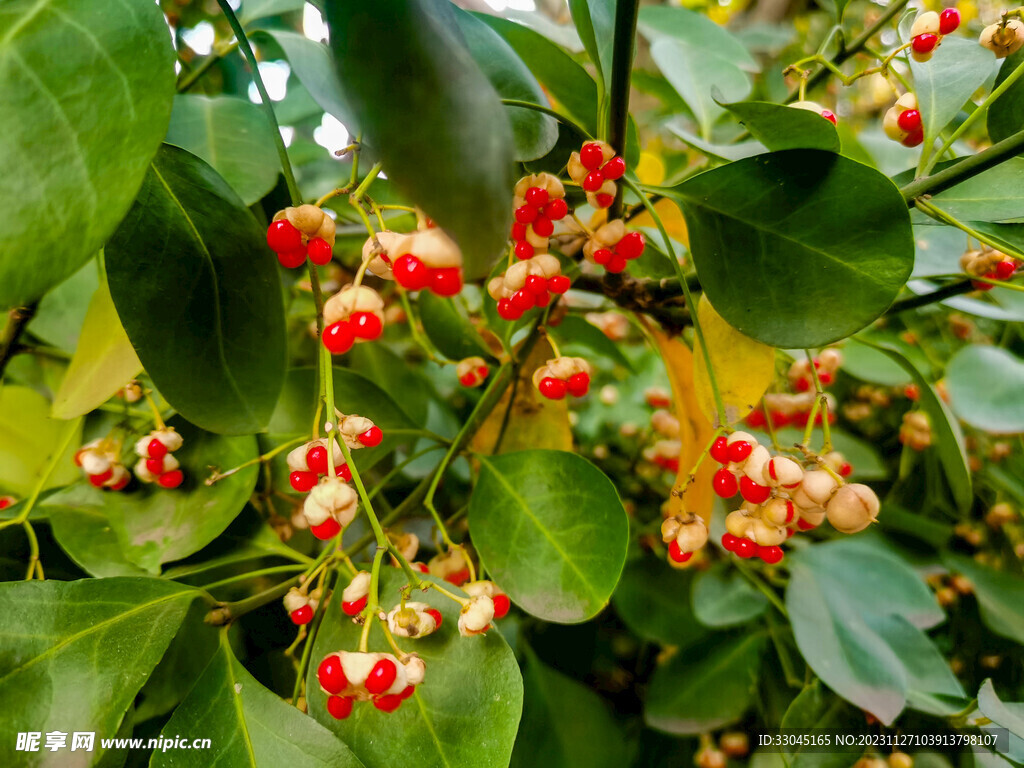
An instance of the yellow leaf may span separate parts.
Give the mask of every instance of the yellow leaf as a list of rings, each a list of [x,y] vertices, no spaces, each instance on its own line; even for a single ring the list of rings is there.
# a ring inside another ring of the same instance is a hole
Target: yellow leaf
[[[689,247],[687,227],[682,213],[677,204],[667,198],[663,198],[654,204],[655,209],[661,219],[669,236],[673,239],[684,244]],[[656,227],[650,212],[644,211],[629,221],[632,227]]]
[[[71,419],[89,412],[108,400],[142,370],[142,366],[120,322],[105,281],[96,291],[88,308],[77,347],[60,388],[55,397],[52,409],[53,417],[60,419]]]
[[[742,334],[733,328],[719,315],[703,294],[698,302],[697,315],[710,355],[711,362],[725,411],[722,423],[733,424],[745,417],[756,405],[770,386],[775,374],[775,350]],[[716,408],[704,356],[697,341],[694,351],[694,377],[697,400],[702,411],[709,420],[715,421]]]
[[[653,152],[645,151],[640,154],[636,169],[636,175],[642,184],[653,185],[661,185],[665,178],[665,169],[664,164],[659,156]]]
[[[28,496],[39,482],[70,429],[76,432],[62,458],[58,459],[53,473],[43,488],[57,487],[68,484],[80,476],[71,459],[80,445],[81,425],[63,423],[50,417],[50,403],[39,393],[27,387],[8,385],[0,388],[0,496],[10,492],[19,497]]]

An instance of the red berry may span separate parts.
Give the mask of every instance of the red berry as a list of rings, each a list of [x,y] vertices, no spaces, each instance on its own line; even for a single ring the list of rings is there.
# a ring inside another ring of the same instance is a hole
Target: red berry
[[[571,376],[567,381],[567,388],[569,393],[575,397],[582,397],[588,393],[590,382],[590,376],[585,372],[580,372]]]
[[[527,232],[527,225],[516,222],[513,225],[511,229],[511,239],[515,241],[520,241],[525,240]]]
[[[851,464],[847,462],[842,463],[838,470],[838,474],[842,477],[847,477],[852,474],[853,468]]]
[[[528,275],[525,280],[524,287],[525,290],[536,295],[544,293],[547,291],[547,282],[543,276],[539,275]]]
[[[125,488],[129,483],[131,479],[130,475],[126,475],[119,482],[112,486],[107,487],[111,491],[119,491]]]
[[[12,497],[5,496],[0,498],[0,510],[6,509],[12,506],[14,502]]]
[[[600,170],[605,179],[612,180],[617,180],[625,173],[626,165],[623,158],[616,156],[611,159],[600,168]]]
[[[946,8],[940,14],[940,34],[947,35],[953,32],[959,27],[961,20],[959,11],[955,8]]]
[[[333,354],[343,354],[351,349],[355,340],[355,335],[352,327],[350,323],[344,320],[328,325],[323,332],[322,341],[325,347]]]
[[[973,287],[977,290],[982,291],[989,291],[995,286],[992,284],[976,280],[971,281]],[[983,277],[990,278],[994,278],[994,273],[989,273]]]
[[[523,205],[515,210],[515,220],[519,223],[524,224],[528,224],[534,221],[539,212],[537,207],[530,205]]]
[[[760,546],[758,549],[757,554],[766,564],[775,564],[779,562],[783,559],[784,553],[780,546]]]
[[[510,302],[513,309],[520,313],[524,312],[533,307],[535,303],[535,297],[527,290],[524,288],[518,291],[511,297]]]
[[[734,552],[739,539],[734,535],[728,532],[723,535],[721,541],[723,548],[730,552]]]
[[[738,538],[733,551],[740,557],[745,559],[750,558],[756,555],[758,550],[758,545],[750,539],[744,538]]]
[[[668,550],[669,556],[674,562],[681,563],[685,563],[691,559],[693,554],[692,552],[683,552],[680,548],[677,542],[674,539],[669,545]]]
[[[541,187],[530,187],[526,192],[524,197],[527,204],[538,207],[544,206],[548,202],[549,196],[547,190]]]
[[[108,468],[105,472],[88,476],[89,481],[93,486],[98,488],[111,479],[113,475],[113,470]]]
[[[589,170],[597,169],[604,161],[604,157],[602,149],[600,145],[596,143],[588,143],[583,145],[580,151],[580,161],[583,166]]]
[[[833,124],[833,125],[837,125],[837,117],[831,110],[823,109],[820,114],[821,117],[827,120]]]
[[[816,527],[816,525],[802,518],[798,521],[797,525],[799,529],[805,531],[810,530]]]
[[[912,132],[920,128],[922,124],[921,115],[918,109],[907,109],[898,115],[897,122],[900,129],[907,132]]]
[[[553,221],[560,220],[566,216],[568,212],[568,206],[564,199],[558,199],[550,201],[543,209],[543,215],[547,218]]]
[[[290,473],[289,479],[291,487],[296,491],[302,493],[310,491],[317,483],[317,476],[314,472],[294,471]]]
[[[614,255],[611,250],[603,248],[594,251],[592,255],[594,262],[599,265],[603,265],[608,263]]]
[[[349,616],[356,616],[364,610],[367,604],[368,600],[367,596],[364,596],[355,601],[342,602],[342,609],[345,614]]]
[[[468,582],[470,576],[468,568],[463,568],[461,570],[451,573],[444,577],[445,580],[456,586],[462,586],[467,580]]]
[[[162,487],[166,489],[173,489],[179,487],[183,481],[183,473],[181,469],[177,469],[172,471],[164,473],[157,478],[157,483]]]
[[[551,377],[546,377],[541,380],[538,385],[538,389],[541,395],[548,399],[557,400],[563,399],[567,391],[568,387],[565,381]]]
[[[336,654],[332,654],[323,659],[318,668],[317,674],[320,685],[330,694],[338,694],[348,686],[348,681],[344,672],[340,657]]]
[[[310,622],[313,617],[313,611],[310,605],[305,605],[291,612],[290,617],[292,621],[295,625],[304,625]]]
[[[384,437],[382,431],[378,426],[373,426],[357,436],[358,441],[363,445],[367,447],[375,447],[379,445]]]
[[[539,217],[532,223],[533,230],[536,234],[542,237],[550,237],[553,233],[553,224],[551,220],[545,217]]]
[[[722,498],[729,498],[735,496],[738,490],[738,484],[736,479],[731,471],[723,467],[717,471],[713,477],[712,486],[715,493]]]
[[[476,371],[477,375],[481,380],[486,379],[489,374],[489,368],[485,365],[478,366]]]
[[[278,255],[279,263],[284,267],[290,269],[296,268],[301,266],[305,263],[307,255],[304,247],[297,250],[280,253]]]
[[[549,304],[551,296],[546,290],[542,293],[536,295],[535,300],[535,306],[541,308],[545,307]]]
[[[353,697],[330,696],[327,701],[327,709],[330,715],[336,719],[340,720],[345,719],[351,714],[353,707]]]
[[[770,496],[771,491],[770,487],[758,484],[751,480],[745,475],[740,478],[739,485],[741,494],[745,500],[756,504],[760,504],[767,500]]]
[[[281,219],[270,224],[267,231],[267,243],[272,250],[278,253],[294,251],[302,247],[302,236],[298,229],[285,219]]]
[[[770,413],[773,426],[778,427],[786,426],[790,420],[790,416],[778,411],[774,411]]]
[[[913,50],[918,53],[927,53],[934,50],[939,40],[938,35],[927,33],[922,33],[913,38],[912,43]]]
[[[525,240],[522,240],[516,243],[514,250],[515,255],[518,259],[523,260],[531,258],[534,254],[534,248],[530,243]]]
[[[328,455],[326,447],[319,445],[315,445],[308,449],[306,456],[306,463],[309,471],[318,475],[325,475],[328,471]]]
[[[794,389],[798,392],[806,392],[811,388],[812,384],[811,380],[807,376],[803,376],[798,378],[794,384]]]
[[[477,382],[476,375],[472,372],[466,374],[459,379],[459,383],[463,386],[468,387],[473,387]]]
[[[1015,262],[1009,260],[1005,260],[997,263],[995,270],[995,278],[1001,280],[1006,280],[1014,274],[1016,270],[1016,266]]]
[[[606,270],[611,273],[616,274],[620,273],[626,269],[627,265],[626,259],[622,256],[616,253],[611,258],[605,266]]]
[[[462,275],[461,268],[457,267],[450,267],[448,268],[439,268],[431,270],[430,275],[430,290],[437,295],[444,297],[450,297],[458,294],[462,288]]]
[[[500,317],[506,320],[516,320],[520,318],[522,314],[522,310],[517,310],[509,298],[503,298],[497,301],[497,312]]]
[[[618,243],[615,249],[616,253],[627,259],[634,259],[642,255],[645,249],[645,240],[643,234],[639,232],[628,232]]]
[[[609,208],[614,202],[615,196],[608,194],[602,193],[595,196],[595,202],[598,208]]]
[[[383,324],[380,318],[376,314],[368,312],[356,312],[351,315],[350,320],[354,335],[358,338],[366,340],[373,340],[379,337],[383,330]]]
[[[402,287],[408,290],[419,290],[427,286],[430,281],[430,271],[419,258],[411,254],[406,254],[397,259],[393,265],[393,275],[397,283]]]
[[[314,264],[322,266],[328,264],[331,260],[333,255],[331,245],[325,240],[321,238],[312,238],[307,245],[307,253],[309,258]]]
[[[833,374],[827,371],[824,371],[819,374],[819,380],[822,386],[828,386],[832,384],[834,380]]]
[[[767,420],[762,410],[755,408],[744,420],[746,425],[754,429],[759,429],[767,425]]]
[[[394,663],[388,659],[381,659],[374,665],[366,679],[364,684],[367,691],[372,694],[383,694],[394,682],[397,675],[397,669]]]
[[[919,128],[918,130],[912,132],[900,142],[905,146],[910,147],[918,146],[923,143],[924,137],[923,128]]]
[[[341,530],[341,525],[333,518],[329,518],[322,523],[311,527],[310,531],[317,539],[324,540],[330,539],[337,535]]]
[[[432,608],[428,608],[423,612],[429,615],[434,619],[435,623],[435,629],[441,627],[443,619],[441,613],[436,609]]]
[[[349,468],[347,464],[343,463],[335,467],[335,475],[342,478],[346,482],[350,482],[352,478],[351,470]]]
[[[594,170],[589,173],[584,179],[582,185],[583,189],[588,192],[597,192],[603,185],[605,180],[600,171]]]
[[[413,694],[415,690],[415,686],[409,684],[405,689],[397,695],[403,700],[410,698]]]
[[[386,713],[391,713],[399,708],[403,700],[402,694],[389,694],[391,695],[375,696],[373,700],[373,705],[379,710]]]
[[[729,461],[738,463],[743,461],[752,454],[753,447],[750,443],[744,440],[739,440],[732,443],[728,444],[728,457]]]
[[[555,275],[547,280],[547,289],[551,292],[557,294],[563,294],[571,287],[571,281],[566,275]]]
[[[167,448],[158,438],[153,438],[147,446],[147,453],[150,458],[158,459],[164,457],[168,452]]]
[[[150,458],[145,460],[145,466],[148,471],[154,475],[161,475],[164,471],[164,462],[163,458]]]
[[[710,458],[721,464],[725,464],[729,462],[728,453],[728,443],[726,437],[720,435],[713,443],[709,451]]]
[[[510,600],[508,596],[504,594],[498,594],[493,596],[492,600],[494,605],[494,619],[500,619],[507,615],[510,609]]]

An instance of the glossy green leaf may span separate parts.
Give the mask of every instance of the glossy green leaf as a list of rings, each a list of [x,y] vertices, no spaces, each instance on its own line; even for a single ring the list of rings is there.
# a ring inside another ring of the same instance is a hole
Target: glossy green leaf
[[[459,28],[464,36],[470,53],[476,63],[502,99],[510,99],[545,105],[546,97],[535,77],[505,40],[486,24],[471,14],[457,9],[456,14]],[[541,112],[516,107],[506,106],[514,141],[514,160],[527,161],[542,157],[552,150],[558,138],[558,125],[554,118]]]
[[[723,161],[735,161],[761,154],[767,151],[766,147],[758,141],[746,141],[733,144],[714,144],[693,134],[678,124],[669,124],[668,130],[688,145],[713,158]]]
[[[205,161],[216,170],[248,206],[262,199],[275,186],[278,176],[278,161],[272,132],[259,107],[248,100],[229,96],[210,97],[199,95],[182,94],[175,97],[170,124],[165,141],[188,151]]]
[[[822,150],[836,153],[840,151],[839,137],[834,124],[812,111],[767,102],[750,101],[722,105],[736,115],[752,136],[772,151],[801,148]]]
[[[748,72],[759,72],[760,66],[741,41],[726,29],[703,14],[683,7],[644,5],[639,12],[638,30],[651,41],[661,36],[668,36],[684,41],[697,48],[706,57],[720,59]]]
[[[848,705],[822,686],[819,678],[814,678],[812,682],[804,687],[788,707],[780,723],[780,729],[798,729],[802,731],[809,731],[813,729],[850,729],[850,723],[845,721],[842,716]],[[786,765],[792,768],[847,768],[862,750],[859,746],[846,750],[836,747],[831,752],[823,753],[798,747],[794,749],[783,749],[787,759]]]
[[[100,270],[95,260],[88,260],[84,266],[45,295],[40,302],[35,315],[26,327],[26,331],[41,340],[68,353],[73,353],[76,349],[80,332],[93,295],[98,287]]]
[[[909,566],[868,539],[856,538],[812,546],[789,556],[791,578],[786,591],[786,604],[798,648],[814,672],[839,695],[888,724],[906,707],[910,682],[923,675],[916,668],[910,671],[898,652],[903,643],[890,638],[904,628],[891,629],[890,617],[900,617],[911,630],[919,630],[914,639],[922,645],[931,643],[921,630],[939,623],[945,617],[928,588]]]
[[[126,710],[169,644],[197,592],[189,588],[149,578],[116,578],[68,582],[50,581],[0,584],[0,720],[12,732],[96,732],[96,751],[89,756],[94,760],[101,756],[100,734],[115,734]],[[15,752],[15,738],[0,741],[0,763],[13,768],[68,765],[66,752]]]
[[[204,734],[215,746],[217,761],[233,766],[289,766],[293,768],[361,768],[362,764],[344,744],[323,727],[259,683],[235,657],[229,645],[226,632],[222,632],[218,650],[195,685],[164,727],[161,733],[170,740],[179,734]],[[153,768],[185,767],[206,768],[210,765],[210,752],[200,750],[156,751],[149,765]]]
[[[289,13],[302,10],[306,0],[243,0],[239,17],[244,26],[257,19]]]
[[[1024,432],[1024,400],[1020,396],[1020,388],[1024,380],[1024,361],[1005,349],[991,346],[969,345],[959,350],[948,363],[945,379],[953,410],[962,420],[975,427],[994,434],[1013,434]]]
[[[943,563],[953,571],[961,573],[972,583],[983,623],[993,632],[1018,643],[1024,643],[1024,616],[1019,608],[1024,604],[1024,579],[1017,575],[992,569],[979,564],[972,559],[947,553],[943,555]]]
[[[695,577],[692,595],[692,602],[694,614],[698,621],[709,627],[726,627],[744,623],[762,614],[769,606],[767,598],[759,591],[738,571],[725,562],[720,562]]]
[[[1024,193],[1019,182],[1024,170],[1024,158],[1014,157],[933,196],[929,202],[954,217],[963,221],[996,222],[1024,218]],[[927,223],[936,224],[935,220],[918,213],[915,218]],[[956,165],[956,161],[939,164],[935,170],[943,170]],[[950,271],[957,271],[955,263]]]
[[[966,512],[971,506],[973,499],[972,481],[962,432],[955,418],[929,382],[917,368],[897,349],[887,344],[874,344],[875,348],[883,352],[912,376],[919,391],[919,406],[929,417],[936,449],[944,471],[944,477],[952,492],[954,502],[960,510]]]
[[[1002,728],[1006,728],[1009,732],[1009,740],[1008,749],[1004,752],[1011,759],[1019,763],[1024,761],[1024,702],[1003,702],[996,692],[991,679],[986,679],[979,690],[977,697],[978,707],[982,715],[992,721],[993,725]]]
[[[733,635],[714,634],[701,644],[681,649],[655,670],[650,682],[644,713],[645,724],[655,729],[678,735],[698,734],[717,729],[740,719],[752,702],[766,636],[762,631]]]
[[[606,703],[591,689],[544,664],[527,647],[524,674],[524,710],[509,768],[535,768],[542,765],[546,768],[575,768],[580,765],[589,768],[619,768],[630,763],[624,735],[618,723],[612,716]]]
[[[695,577],[691,570],[676,570],[655,557],[644,557],[627,563],[613,597],[614,608],[627,627],[641,638],[664,645],[688,646],[708,633],[695,616],[689,597]]]
[[[1008,90],[990,106],[986,117],[989,136],[992,142],[998,142],[1019,131],[1024,123],[1024,81],[1018,80],[1010,86]],[[1008,75],[1024,63],[1024,51],[1018,51],[1003,60],[994,87],[1001,85]]]
[[[530,450],[489,457],[478,456],[481,470],[471,499],[468,516],[473,542],[486,568],[515,604],[537,617],[560,623],[576,623],[592,618],[606,606],[621,573],[625,559],[629,525],[615,486],[598,468],[576,454],[559,451]]]
[[[857,344],[849,344],[843,347],[842,371],[864,382],[890,387],[902,387],[912,382],[912,375],[884,352],[872,346]]]
[[[698,175],[675,188],[673,195],[683,203],[692,253],[704,290],[721,316],[737,330],[767,344],[784,348],[818,347],[848,336],[870,323],[890,305],[912,271],[914,252],[906,204],[891,181],[876,171],[834,153],[812,150],[790,150],[741,160]]]
[[[9,0],[0,9],[0,155],[0,177],[6,180],[0,192],[0,207],[5,211],[5,224],[0,230],[0,309],[30,302],[78,270],[107,240],[131,205],[168,124],[174,87],[173,53],[162,12],[152,3],[134,3],[113,13],[106,0]],[[88,73],[88,87],[83,87],[83,75]]]
[[[616,0],[568,0],[569,9],[578,34],[598,74],[598,81],[604,83],[605,91],[610,91],[612,76],[612,53],[615,30],[615,14]]]
[[[286,353],[284,314],[276,260],[252,215],[225,182],[207,164],[185,151],[165,144],[156,157],[137,200],[106,249],[106,265],[110,288],[118,314],[147,372],[168,402],[189,421],[210,431],[231,434],[251,433],[262,429],[269,420],[283,383]]]
[[[147,576],[146,571],[128,560],[122,550],[108,516],[101,507],[87,506],[52,506],[45,507],[55,539],[72,560],[90,575],[98,577],[129,576]]]
[[[326,10],[337,67],[350,97],[350,105],[365,129],[365,141],[379,153],[389,180],[451,234],[463,250],[465,275],[470,279],[484,276],[505,245],[512,212],[512,131],[498,95],[474,62],[455,24],[453,12],[444,0],[380,0],[372,5],[357,3],[330,3]]]
[[[428,414],[429,401],[432,393],[428,378],[419,371],[414,369],[405,358],[383,345],[370,343],[358,345],[346,355],[345,361],[350,369],[370,380],[378,387],[390,396],[391,400],[417,425],[425,424]],[[355,409],[347,412],[361,412]],[[339,405],[344,411],[346,406]]]
[[[88,413],[111,398],[142,370],[142,365],[121,324],[106,284],[98,286],[94,294],[83,324],[78,344],[59,390],[55,396],[52,411],[55,418],[69,419]]]
[[[63,457],[56,460],[55,469],[44,488],[58,487],[79,478],[79,473],[71,459],[80,444],[81,427],[51,419],[50,404],[42,395],[26,387],[7,385],[0,388],[0,467],[4,467],[0,475],[0,490],[18,497],[28,496],[39,482],[67,436],[67,429],[74,429],[75,435],[70,437]]]
[[[420,291],[417,302],[423,327],[427,336],[437,349],[448,358],[457,361],[467,357],[478,356],[488,358],[492,356],[486,345],[469,320],[464,310],[457,301],[439,297],[428,291]]]
[[[402,647],[417,653],[426,662],[426,680],[396,712],[386,715],[367,702],[355,704],[350,718],[339,721],[327,714],[325,696],[316,680],[316,668],[325,656],[340,649],[355,649],[362,629],[341,615],[339,599],[330,602],[314,646],[307,683],[307,698],[310,715],[340,737],[367,768],[392,768],[400,764],[435,765],[451,768],[507,768],[522,709],[523,684],[515,658],[499,631],[469,638],[461,638],[457,630],[459,608],[453,601],[432,590],[414,596],[439,610],[443,618],[441,629],[424,639],[402,641]],[[408,581],[398,569],[384,568],[381,573],[380,600],[388,609],[399,602],[399,590]],[[374,652],[388,649],[379,625],[370,632],[369,646]]]
[[[910,56],[910,66],[925,134],[923,147],[931,147],[940,133],[958,113],[974,92],[984,84],[995,68],[995,60],[991,52],[979,45],[976,40],[949,34],[943,38],[942,43],[928,62],[918,62]]]

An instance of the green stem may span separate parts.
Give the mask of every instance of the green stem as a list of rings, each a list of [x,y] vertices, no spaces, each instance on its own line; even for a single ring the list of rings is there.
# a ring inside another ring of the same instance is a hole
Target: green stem
[[[214,65],[218,63],[222,58],[236,49],[240,43],[236,40],[221,46],[216,47],[212,53],[201,62],[199,66],[193,69],[179,80],[176,88],[178,93],[185,93]]]
[[[16,525],[21,525],[26,522],[40,495],[57,467],[58,463],[64,458],[72,440],[77,435],[83,416],[67,422],[64,435],[42,474],[36,484],[18,516],[14,518],[0,522],[0,529]]]
[[[916,207],[931,218],[962,230],[966,234],[991,247],[1019,259],[1024,259],[1024,254],[1014,249],[1009,248],[984,234],[977,231],[945,211],[922,199],[918,199],[914,201]],[[985,280],[985,278],[976,278],[980,280]]]
[[[297,571],[305,571],[307,567],[305,563],[270,567],[223,579],[203,586],[202,588],[208,591],[214,589],[242,581],[253,579],[268,575],[273,575],[283,573],[289,573]]]
[[[939,172],[916,179],[900,188],[901,193],[909,206],[913,206],[916,199],[926,194],[936,194],[981,173],[1018,154],[1024,149],[1024,129],[978,153],[957,162]]]
[[[18,345],[18,341],[26,326],[36,313],[38,301],[27,306],[14,308],[9,311],[7,321],[4,327],[2,337],[0,337],[0,377],[1,379],[8,363],[13,356]]]
[[[308,633],[296,673],[296,679],[293,689],[292,703],[296,704],[305,679],[305,675],[316,637],[324,619],[325,613],[322,599]],[[335,576],[332,572],[325,584],[324,595],[329,595]]]
[[[608,140],[617,155],[625,158],[628,127],[630,86],[639,6],[639,0],[618,0],[616,4],[608,126]],[[613,220],[622,216],[623,188],[620,186],[613,204],[608,211],[608,220]]]
[[[826,454],[832,451],[832,445],[830,431],[830,426],[828,422],[828,406],[826,397],[812,356],[810,350],[804,349],[809,364],[812,380],[815,388],[816,398],[820,406],[820,412],[822,417],[823,444],[821,453]],[[807,425],[813,429],[814,418],[816,417],[812,414]],[[808,440],[806,437],[803,444],[808,446]]]
[[[788,613],[784,605],[776,593],[755,573],[741,560],[734,559],[734,564],[743,576],[749,580],[758,590],[762,592],[772,605],[780,612],[782,616],[788,619]]]

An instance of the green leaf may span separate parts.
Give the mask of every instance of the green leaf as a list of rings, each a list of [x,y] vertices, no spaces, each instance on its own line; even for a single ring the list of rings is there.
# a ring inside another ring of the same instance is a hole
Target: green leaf
[[[240,20],[244,27],[256,19],[288,13],[302,10],[306,0],[244,0],[240,12]]]
[[[990,106],[986,117],[989,136],[992,142],[998,142],[1019,131],[1024,123],[1024,81],[1018,80]],[[1024,52],[1018,51],[1004,59],[993,87],[1000,86],[1011,73],[1024,63]]]
[[[658,730],[678,735],[698,734],[717,729],[740,719],[753,700],[756,679],[766,638],[762,631],[737,635],[715,634],[701,644],[679,650],[664,664],[656,669],[651,679],[643,717],[647,725]]]
[[[1024,170],[1024,158],[1013,157],[984,172],[966,180],[949,189],[934,195],[930,201],[937,207],[961,221],[998,222],[1024,217],[1024,193],[1019,182]],[[914,219],[923,223],[937,224],[935,220],[917,211]],[[955,166],[956,161],[937,164],[936,170],[943,170]],[[901,174],[900,178],[910,179],[909,175]]]
[[[664,35],[681,40],[698,49],[706,57],[719,59],[748,72],[759,72],[760,66],[744,45],[737,37],[702,13],[680,7],[645,5],[639,11],[638,30],[651,41]]]
[[[168,124],[174,88],[174,57],[163,15],[153,3],[136,3],[113,12],[106,0],[8,0],[0,11],[0,27],[6,31],[0,41],[0,177],[6,180],[0,192],[0,206],[6,217],[0,232],[0,310],[30,302],[78,270],[104,244],[128,210]],[[90,75],[84,88],[83,74]]]
[[[734,144],[714,144],[691,133],[679,125],[670,123],[668,130],[688,145],[708,156],[723,161],[736,161],[764,153],[766,149],[761,143],[753,140],[741,142]]]
[[[177,417],[169,423],[184,437],[183,447],[175,454],[185,475],[185,481],[178,489],[167,490],[154,485],[134,484],[131,490],[114,493],[78,486],[51,497],[50,504],[97,507],[105,510],[123,551],[129,561],[152,573],[158,573],[161,564],[186,557],[212,542],[243,509],[255,486],[259,468],[254,464],[208,487],[203,481],[211,474],[210,467],[229,469],[256,458],[258,450],[254,436],[226,437],[203,432]],[[124,460],[130,462],[133,457],[126,456]]]
[[[978,345],[970,345],[960,349],[948,363],[945,378],[953,411],[968,424],[993,434],[1013,434],[1024,432],[1024,401],[1019,395],[1019,385],[1024,379],[1024,362],[1011,352],[998,347]]]
[[[457,21],[473,59],[490,82],[501,98],[518,100],[546,106],[546,97],[535,77],[505,40],[486,24],[472,14],[456,9]],[[543,157],[555,147],[558,137],[558,124],[552,116],[536,111],[506,105],[514,140],[514,160],[527,161]]]
[[[632,372],[635,367],[626,357],[618,345],[610,339],[597,327],[582,317],[567,315],[557,325],[549,328],[549,333],[557,338],[561,349],[566,354],[578,354],[584,356],[591,352],[605,358],[614,364],[622,366]]]
[[[996,570],[980,565],[970,558],[944,553],[942,558],[945,565],[952,570],[963,574],[972,583],[980,610],[982,620],[992,632],[1018,643],[1024,643],[1024,618],[1019,607],[1024,604],[1024,579],[1016,575]]]
[[[568,0],[569,9],[575,26],[586,51],[598,74],[598,81],[603,83],[605,92],[610,91],[612,76],[612,54],[615,30],[615,12],[616,0]]]
[[[915,255],[906,205],[893,183],[881,173],[834,153],[811,150],[790,150],[741,160],[698,175],[675,188],[673,193],[683,204],[694,261],[708,298],[726,321],[741,332],[767,344],[783,348],[819,347],[850,335],[876,319],[889,306],[910,275]]]
[[[590,768],[620,768],[630,763],[624,734],[603,700],[589,688],[542,663],[528,646],[524,667],[524,714],[515,742],[510,768],[535,768],[541,764],[546,768],[574,768],[581,765]]]
[[[692,601],[694,614],[698,621],[709,627],[726,627],[745,623],[762,614],[768,607],[768,600],[762,593],[753,587],[747,579],[727,562],[720,562],[697,575],[693,586]]]
[[[407,360],[383,345],[379,344],[359,344],[347,354],[346,361],[350,369],[370,380],[390,397],[409,418],[414,423],[420,426],[424,425],[427,419],[431,389],[427,377],[410,365]],[[361,413],[357,409],[347,412]],[[338,404],[344,411],[346,406]]]
[[[327,714],[325,696],[317,683],[316,668],[327,654],[357,647],[361,628],[340,613],[340,599],[330,601],[313,649],[307,685],[309,714],[339,736],[367,768],[392,768],[402,764],[435,765],[451,768],[507,768],[522,709],[523,685],[514,656],[499,632],[491,631],[482,636],[461,638],[457,630],[459,606],[433,589],[414,597],[442,612],[442,628],[426,638],[402,642],[409,651],[415,651],[426,663],[426,680],[396,712],[385,715],[367,702],[356,703],[349,718],[339,721]],[[399,590],[408,581],[399,569],[383,568],[380,581],[381,602],[388,610],[399,602]],[[388,650],[380,627],[371,628],[369,646],[372,652]]]
[[[278,179],[278,160],[272,132],[259,107],[248,100],[224,95],[213,97],[185,94],[176,96],[166,142],[192,153],[212,166],[248,206],[257,202],[273,189]]]
[[[843,347],[842,371],[863,381],[890,387],[902,387],[913,381],[913,376],[896,361],[891,358],[884,352],[872,346],[860,344],[849,344]]]
[[[931,593],[911,568],[869,539],[864,537],[814,545],[789,557],[791,578],[786,591],[786,605],[799,651],[813,670],[835,692],[889,725],[906,705],[910,681],[920,676],[916,670],[909,671],[898,650],[902,646],[890,638],[890,624],[886,624],[887,617],[900,616],[910,629],[929,628],[945,618]],[[920,646],[931,642],[920,633]]]
[[[67,582],[50,581],[0,584],[0,719],[11,732],[95,732],[97,744],[91,759],[100,758],[100,735],[115,733],[128,707],[169,644],[197,592],[190,588],[149,578],[116,578]],[[13,768],[41,765],[38,754],[15,751],[15,739],[9,738],[0,743],[0,762]]]
[[[1008,749],[1004,752],[1011,759],[1017,762],[1024,762],[1024,703],[1018,702],[1002,702],[995,690],[991,679],[986,679],[979,690],[977,698],[979,711],[997,727],[1005,728],[1010,732]]]
[[[925,131],[923,147],[930,148],[946,126],[958,113],[974,92],[986,82],[994,70],[996,61],[990,51],[982,47],[973,39],[949,35],[944,37],[940,46],[929,61],[921,63],[910,57],[910,66],[920,113]]]
[[[99,269],[95,260],[89,260],[76,272],[46,294],[39,303],[35,316],[26,327],[26,331],[41,340],[68,353],[73,353],[77,348],[79,335],[94,294],[99,285]]]
[[[766,102],[752,101],[721,105],[736,115],[752,136],[772,151],[801,148],[822,150],[836,153],[840,152],[840,142],[836,128],[831,122],[808,110]]]
[[[478,458],[482,467],[471,499],[468,516],[473,542],[488,572],[516,604],[536,617],[560,623],[578,623],[596,616],[607,604],[622,571],[628,539],[628,522],[614,484],[590,462],[570,452],[534,450]]]
[[[52,410],[54,418],[69,419],[83,415],[98,407],[112,397],[142,370],[142,365],[120,322],[107,285],[102,283],[92,297],[82,328],[78,344],[59,390],[55,396]]]
[[[417,304],[420,312],[420,317],[426,335],[442,354],[455,361],[474,356],[492,357],[491,353],[469,320],[458,301],[439,297],[428,291],[421,291],[418,296]]]
[[[705,635],[706,631],[696,619],[691,603],[686,597],[690,594],[694,578],[691,570],[675,570],[660,560],[649,556],[628,562],[612,597],[615,610],[632,632],[644,639],[664,645],[688,646]]]
[[[961,511],[966,512],[971,506],[973,499],[972,481],[963,436],[958,423],[948,408],[919,370],[897,349],[887,344],[873,344],[862,339],[856,339],[883,352],[912,376],[919,389],[919,404],[929,417],[937,452],[944,471],[944,477],[949,486],[956,504]]]
[[[246,435],[266,426],[281,389],[285,371],[286,347],[283,305],[276,261],[252,215],[225,182],[204,162],[177,147],[164,146],[156,157],[135,203],[106,249],[106,265],[110,288],[118,314],[147,372],[168,402],[189,421],[212,432]]]
[[[42,395],[26,387],[7,385],[0,388],[0,465],[3,469],[0,479],[0,490],[20,497],[29,495],[39,482],[71,428],[75,429],[76,435],[71,437],[63,457],[57,459],[54,471],[43,489],[63,486],[79,478],[79,473],[71,460],[80,443],[81,428],[55,420],[50,416],[50,404]]]
[[[76,564],[92,576],[101,577],[126,576],[147,576],[146,571],[129,561],[121,549],[116,535],[108,517],[101,507],[85,506],[55,506],[47,505],[43,507],[48,514],[54,537],[60,546]]]
[[[212,740],[218,761],[233,766],[289,766],[293,768],[361,768],[362,764],[345,745],[319,724],[261,685],[235,657],[229,645],[226,632],[222,632],[219,648],[187,697],[174,712],[161,733],[172,741],[179,734],[201,734]],[[186,767],[207,768],[211,763],[210,752],[201,750],[156,751],[150,763],[151,768]]]
[[[783,716],[780,725],[780,729],[798,729],[802,731],[809,731],[813,729],[849,729],[849,723],[842,718],[843,710],[849,707],[842,700],[823,687],[819,678],[814,678],[793,700]],[[851,753],[855,756],[863,750],[859,747],[845,750],[839,747],[829,753],[805,752],[803,746],[795,749],[783,749],[789,759],[786,764],[795,768],[845,768],[851,764]]]
[[[390,181],[451,234],[462,249],[467,280],[484,276],[506,244],[512,211],[512,134],[507,116],[494,89],[476,65],[455,25],[453,12],[443,0],[381,0],[371,6],[360,3],[330,3],[326,10],[337,67],[349,93],[351,106],[365,130],[367,143],[378,151]]]

